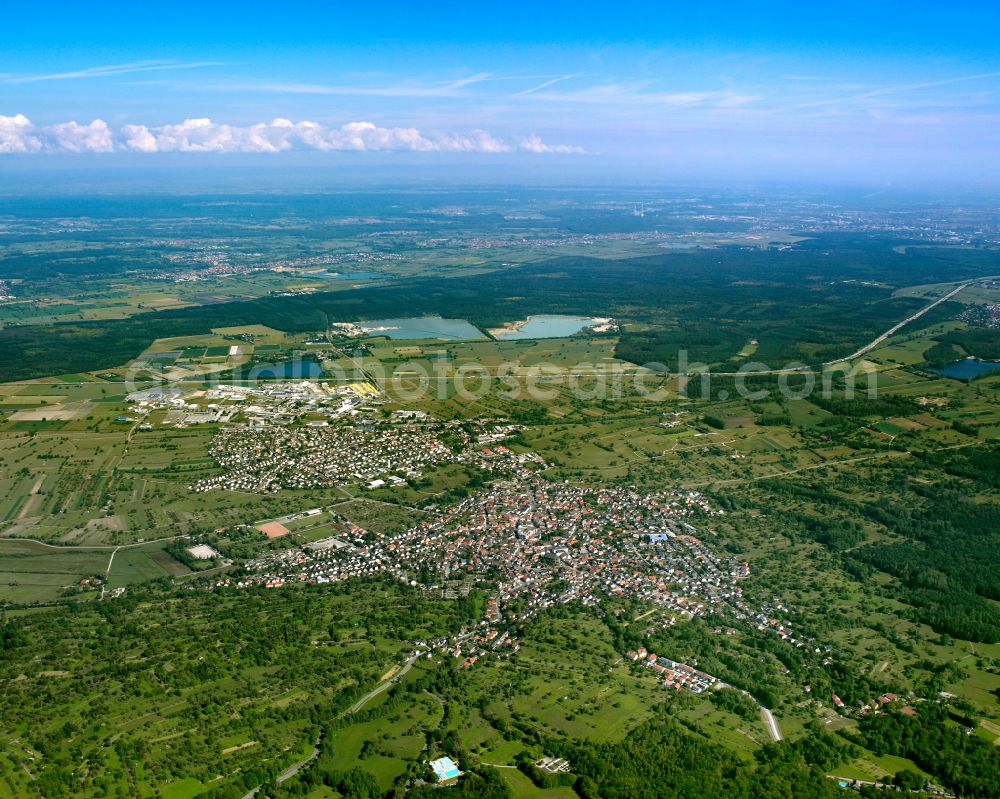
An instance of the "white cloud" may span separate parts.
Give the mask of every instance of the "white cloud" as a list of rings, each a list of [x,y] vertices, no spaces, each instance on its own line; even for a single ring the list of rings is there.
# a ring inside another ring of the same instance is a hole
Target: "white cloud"
[[[111,130],[103,120],[93,120],[89,125],[81,125],[74,121],[51,126],[47,131],[53,142],[56,149],[68,152],[112,152],[114,148]]]
[[[127,125],[122,128],[122,149],[140,152],[152,153],[158,150],[157,138],[152,134],[146,126],[142,125]]]
[[[14,116],[6,116],[0,115],[0,153],[23,153],[36,152],[42,149],[42,143],[35,133],[34,125],[24,116],[19,114]]]
[[[584,152],[583,148],[576,146],[562,144],[552,145],[546,144],[537,134],[533,134],[520,141],[520,149],[528,152],[540,154],[579,154]]]
[[[180,123],[155,126],[128,123],[115,132],[100,118],[84,125],[74,121],[38,128],[24,115],[0,116],[0,153],[27,153],[48,152],[81,153],[130,152],[141,153],[174,152],[193,153],[277,153],[293,150],[380,152],[461,152],[495,154],[519,150],[537,153],[582,153],[582,148],[563,144],[549,145],[534,133],[515,145],[484,130],[456,133],[429,134],[412,127],[383,127],[369,121],[350,122],[339,127],[330,127],[314,121],[294,122],[285,118],[243,126],[215,122],[208,118],[187,119]]]
[[[432,151],[440,149],[439,145],[424,137],[416,128],[381,128],[370,122],[352,122],[329,132],[328,140],[330,144],[330,149],[355,150],[362,151]]]
[[[441,149],[452,151],[470,152],[501,153],[508,152],[512,149],[510,145],[503,141],[492,136],[487,130],[475,130],[468,134],[443,137],[440,141]]]

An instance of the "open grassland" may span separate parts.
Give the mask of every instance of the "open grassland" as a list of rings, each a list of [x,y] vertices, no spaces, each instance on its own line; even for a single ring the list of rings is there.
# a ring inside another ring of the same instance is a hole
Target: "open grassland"
[[[93,595],[93,590],[88,591],[81,585],[81,581],[104,575],[110,554],[107,550],[71,550],[63,551],[32,542],[0,540],[0,599],[17,604],[26,604],[52,601],[62,595],[80,592]]]

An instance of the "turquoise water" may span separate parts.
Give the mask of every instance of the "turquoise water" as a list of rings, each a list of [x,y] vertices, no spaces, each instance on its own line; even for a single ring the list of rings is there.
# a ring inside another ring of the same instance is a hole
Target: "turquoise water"
[[[944,376],[959,380],[969,380],[979,376],[1000,370],[1000,362],[982,361],[971,359],[966,359],[932,371]]]
[[[428,339],[469,340],[483,338],[483,332],[465,320],[459,319],[447,319],[436,316],[401,318],[362,321],[357,324],[373,336],[383,336],[393,339]],[[382,331],[376,328],[387,328]]]
[[[497,338],[505,340],[516,339],[535,339],[567,337],[580,332],[585,328],[596,323],[593,317],[587,317],[564,315],[537,315],[529,318],[527,322],[516,329],[502,331],[494,334]]]

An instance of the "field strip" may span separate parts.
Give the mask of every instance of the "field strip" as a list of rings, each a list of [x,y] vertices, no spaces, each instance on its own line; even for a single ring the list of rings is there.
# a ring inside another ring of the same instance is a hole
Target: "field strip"
[[[110,556],[106,570],[104,582],[101,587],[101,592],[100,599],[103,600],[105,596],[107,584],[110,576],[111,569],[115,556],[121,547],[116,547],[112,552]]]

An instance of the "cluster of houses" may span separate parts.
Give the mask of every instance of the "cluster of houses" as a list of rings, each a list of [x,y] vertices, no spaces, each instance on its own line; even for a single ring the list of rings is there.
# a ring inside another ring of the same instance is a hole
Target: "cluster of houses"
[[[456,584],[466,592],[475,584],[489,583],[491,590],[480,626],[442,648],[471,665],[486,652],[516,651],[517,641],[506,631],[550,607],[571,602],[594,606],[606,598],[637,598],[662,609],[672,618],[717,614],[775,634],[797,647],[806,643],[793,636],[781,600],[752,607],[743,599],[741,581],[751,573],[746,561],[718,554],[700,538],[694,524],[723,513],[698,492],[687,490],[651,495],[620,487],[584,487],[544,480],[536,468],[545,463],[533,452],[518,452],[501,443],[519,430],[501,419],[444,423],[424,414],[399,412],[386,419],[359,419],[327,426],[242,425],[225,428],[216,436],[210,452],[225,472],[191,485],[193,491],[220,489],[262,492],[360,482],[375,487],[421,474],[421,469],[436,464],[459,462],[498,472],[498,479],[444,510],[403,531],[389,534],[370,532],[344,521],[319,545],[308,543],[246,562],[238,574],[222,578],[217,585],[278,587],[292,582],[327,583],[358,577],[390,576],[411,585],[454,596]],[[653,659],[667,682],[699,692],[707,685],[700,674],[686,665]]]
[[[911,716],[916,716],[917,712],[912,706],[903,703],[901,697],[894,693],[886,692],[875,699],[871,699],[860,704],[857,710],[858,715],[865,716],[871,713],[878,713],[882,708],[891,705],[904,715]],[[834,693],[831,697],[831,701],[838,710],[846,713],[850,710],[840,696]],[[811,686],[804,687],[807,693],[811,691]]]
[[[299,489],[322,487],[359,481],[368,482],[390,475],[420,477],[422,467],[455,460],[451,449],[442,443],[428,427],[362,420],[353,424],[318,427],[286,427],[278,425],[242,425],[224,429],[213,440],[209,453],[225,473],[200,480],[189,487],[195,493],[216,489],[271,493],[283,488]]]
[[[630,651],[625,655],[631,661],[640,663],[654,672],[658,675],[663,686],[678,689],[687,689],[694,693],[699,694],[711,688],[719,682],[716,677],[700,671],[689,665],[650,653],[643,647],[636,651]]]
[[[603,596],[636,596],[688,615],[702,614],[708,607],[738,597],[738,587],[708,549],[686,531],[682,518],[694,512],[693,508],[713,513],[701,496],[691,492],[668,497],[645,496],[623,489],[597,489],[550,483],[529,474],[518,479],[498,482],[456,505],[438,525],[446,535],[439,545],[423,553],[415,565],[426,570],[436,569],[443,579],[455,579],[464,575],[494,575],[498,581],[495,602],[487,606],[487,619],[509,623],[521,621],[546,608],[576,600],[586,604],[597,604]]]
[[[535,453],[518,453],[502,445],[481,448],[476,441],[500,441],[510,437],[519,428],[511,424],[478,422],[471,427],[441,422],[424,414],[397,412],[388,419],[361,418],[334,425],[326,423],[291,427],[273,423],[235,425],[221,430],[213,440],[209,453],[224,472],[198,481],[189,487],[192,491],[203,492],[215,489],[261,493],[273,493],[283,488],[298,489],[361,483],[372,489],[403,484],[409,479],[420,478],[425,467],[451,462],[468,463],[489,471],[508,472],[531,464],[545,465]],[[441,440],[446,433],[453,447]]]
[[[226,577],[219,583],[240,588],[255,585],[277,587],[290,582],[327,583],[351,578],[385,575],[432,590],[445,591],[449,585],[486,582],[495,587],[487,602],[481,625],[452,654],[467,657],[517,646],[516,641],[503,631],[551,606],[576,601],[593,606],[606,597],[632,597],[645,600],[680,616],[702,615],[710,611],[749,620],[759,615],[744,603],[731,559],[719,557],[696,536],[688,518],[717,513],[699,493],[687,491],[661,496],[644,495],[622,488],[587,488],[547,482],[526,466],[493,483],[440,514],[397,534],[378,534],[344,522],[331,545],[320,548],[304,545],[246,562],[239,578]]]

